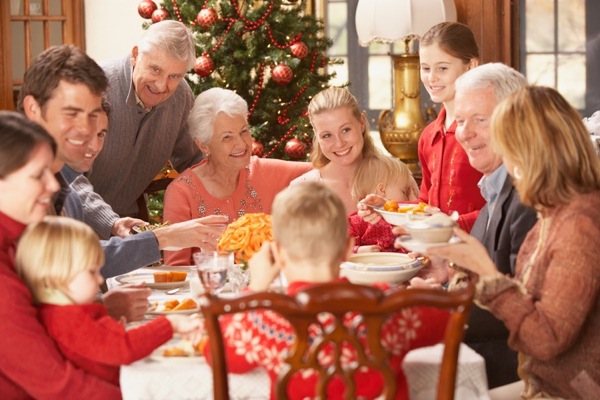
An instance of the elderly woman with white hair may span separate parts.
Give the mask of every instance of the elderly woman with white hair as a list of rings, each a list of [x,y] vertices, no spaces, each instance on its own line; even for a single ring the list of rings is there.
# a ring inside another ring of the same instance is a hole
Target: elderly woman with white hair
[[[252,138],[247,120],[248,108],[246,101],[233,91],[221,88],[212,88],[200,94],[196,99],[188,119],[191,137],[205,156],[203,161],[186,170],[171,183],[166,191],[164,205],[164,220],[172,223],[215,214],[228,216],[230,222],[247,213],[270,213],[273,200],[276,194],[289,185],[290,181],[306,172],[312,168],[309,163],[260,158],[252,155]],[[192,254],[199,249],[187,249],[175,252],[165,252],[165,264],[170,265],[193,265]]]

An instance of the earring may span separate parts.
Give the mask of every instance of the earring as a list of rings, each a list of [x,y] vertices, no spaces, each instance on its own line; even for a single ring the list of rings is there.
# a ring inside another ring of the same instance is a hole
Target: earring
[[[518,167],[515,166],[513,169],[513,176],[518,180],[520,180],[522,177],[518,168]]]

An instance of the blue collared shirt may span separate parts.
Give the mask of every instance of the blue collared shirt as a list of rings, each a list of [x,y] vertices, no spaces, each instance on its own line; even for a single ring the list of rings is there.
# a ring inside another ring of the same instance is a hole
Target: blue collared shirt
[[[487,226],[488,226],[502,188],[508,176],[508,173],[503,163],[494,172],[487,176],[484,175],[478,184],[482,196],[486,201],[486,205],[488,212]]]

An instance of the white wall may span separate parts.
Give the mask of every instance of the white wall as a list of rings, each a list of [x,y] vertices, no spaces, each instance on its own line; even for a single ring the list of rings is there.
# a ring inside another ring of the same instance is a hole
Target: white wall
[[[140,0],[85,0],[85,21],[86,51],[88,55],[98,62],[120,57],[127,55],[143,33],[142,25],[146,20],[139,15],[137,9]],[[154,0],[159,6],[162,2],[161,0]]]

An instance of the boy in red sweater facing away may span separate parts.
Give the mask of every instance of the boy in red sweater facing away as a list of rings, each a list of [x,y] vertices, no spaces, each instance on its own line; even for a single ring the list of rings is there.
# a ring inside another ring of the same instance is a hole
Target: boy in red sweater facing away
[[[348,237],[348,224],[344,206],[340,198],[324,184],[314,181],[306,181],[285,189],[276,196],[272,207],[273,242],[264,244],[260,251],[250,260],[251,291],[266,291],[281,271],[289,283],[287,290],[289,295],[309,286],[339,280],[339,266],[352,252],[353,238]],[[294,339],[294,331],[283,317],[268,309],[231,315],[221,319],[229,371],[233,373],[243,373],[257,367],[263,368],[269,373],[272,383],[271,398],[275,398],[274,389],[284,358]],[[438,343],[443,337],[449,314],[445,311],[416,307],[401,312],[388,320],[383,327],[381,340],[393,355],[391,363],[398,377],[398,399],[408,399],[408,390],[401,366],[402,360],[409,350]],[[382,379],[376,372],[367,370],[356,372],[357,397],[368,399],[378,398],[382,391]],[[300,376],[294,376],[288,388],[289,399],[314,398],[314,390],[318,377],[311,371],[307,371]],[[343,399],[344,385],[341,379],[334,379],[328,386],[328,399]],[[323,362],[334,363],[332,348],[324,351]],[[342,363],[352,363],[353,352],[342,352]],[[207,345],[204,351],[208,358],[209,349]]]

